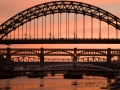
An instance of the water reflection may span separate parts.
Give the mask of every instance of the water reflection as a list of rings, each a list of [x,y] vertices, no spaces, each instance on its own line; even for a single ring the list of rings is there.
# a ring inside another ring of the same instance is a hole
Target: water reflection
[[[40,78],[40,87],[43,87],[44,86],[44,82],[43,78]]]
[[[5,79],[6,85],[5,89],[9,90],[10,88],[10,79]]]
[[[77,87],[74,89],[77,90],[81,90],[79,89],[86,90],[93,90],[93,88],[98,88],[94,90],[98,90],[102,89],[106,90],[104,89],[108,90],[108,85],[110,85],[111,81],[111,79],[106,79],[106,81],[104,80],[101,79],[103,78],[96,79],[98,78],[89,78],[85,79],[80,79],[82,80],[78,79],[71,80],[71,86]]]
[[[110,86],[112,81],[110,78],[107,78],[107,86]]]
[[[104,82],[94,82],[90,81],[92,82],[73,82],[72,85],[76,85],[77,87],[81,88],[94,87],[104,87],[108,85]]]
[[[12,90],[23,89],[28,89],[29,90],[29,88],[39,88],[41,86],[37,85],[19,85],[21,86],[17,86],[5,87],[0,87],[0,90],[6,90],[4,89],[8,90]]]
[[[78,90],[77,86],[78,82],[78,80],[76,79],[71,79],[71,85],[73,86],[73,90]]]
[[[100,90],[100,89],[103,85],[104,87],[108,85],[109,85],[111,80],[105,79],[107,78],[101,78],[103,77],[99,78],[98,77],[96,78],[92,78],[86,79],[88,78],[80,79],[63,79],[63,75],[56,75],[53,77],[49,75],[50,76],[48,76],[44,78],[31,78],[23,77],[19,77],[12,79],[4,79],[0,80],[0,90],[24,90],[22,89],[27,90]]]

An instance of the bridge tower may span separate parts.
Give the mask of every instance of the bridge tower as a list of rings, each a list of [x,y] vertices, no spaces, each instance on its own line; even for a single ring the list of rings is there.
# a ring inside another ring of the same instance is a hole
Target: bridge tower
[[[10,50],[12,50],[8,47],[7,46],[7,50],[6,59],[6,64],[7,66],[11,66],[11,55]]]
[[[43,47],[39,50],[41,51],[40,58],[40,68],[43,67],[44,67],[44,48]]]
[[[107,67],[110,68],[111,68],[111,59],[112,57],[111,52],[111,48],[108,48],[107,51]]]

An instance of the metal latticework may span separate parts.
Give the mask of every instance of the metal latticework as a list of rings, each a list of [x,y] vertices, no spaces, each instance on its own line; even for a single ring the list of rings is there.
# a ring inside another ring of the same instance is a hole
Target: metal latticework
[[[15,62],[35,62],[39,63],[40,62],[40,58],[36,57],[20,56],[22,57],[14,57],[11,59]],[[85,57],[81,58],[79,58],[78,57],[77,62],[107,62],[107,59],[106,58],[98,57]],[[72,59],[70,58],[46,58],[45,57],[44,62],[51,62],[49,63],[56,62],[60,62],[58,63],[63,62],[68,62],[72,63]]]
[[[99,19],[100,22],[103,21],[107,23],[108,25],[112,25],[114,27],[119,30],[120,28],[120,18],[119,18],[116,16],[98,7],[88,4],[80,2],[72,1],[52,1],[54,2],[49,2],[37,5],[27,9],[19,13],[12,17],[8,20],[2,24],[0,26],[0,37],[1,39],[6,36],[11,32],[16,30],[17,27],[19,31],[19,27],[24,25],[25,23],[30,22],[34,19],[39,19],[37,18],[45,16],[46,18],[46,15],[53,14],[53,17],[55,13],[68,13],[83,14],[84,17],[86,15],[92,17],[90,18],[95,18]],[[67,22],[69,22],[69,16],[70,15],[66,15],[67,18],[66,18],[66,25],[69,26],[69,23],[68,24]],[[61,15],[59,15],[58,23],[61,22]],[[66,28],[66,32],[69,33],[69,28]],[[27,27],[27,23],[26,25],[26,33],[28,29]],[[61,29],[61,26],[59,26],[59,33]],[[33,28],[36,29],[37,29],[37,33],[38,32],[38,28]],[[51,34],[50,32],[50,36],[51,38]],[[116,36],[117,37],[118,37],[117,33]],[[27,37],[27,35],[24,36]],[[69,37],[69,35],[66,36]],[[76,35],[75,35],[76,37],[78,36]],[[91,35],[92,37],[94,36],[92,35]],[[54,17],[53,20],[54,22]],[[45,24],[46,26],[46,21]],[[37,22],[38,24],[38,21]],[[76,32],[77,34],[77,31]]]
[[[58,65],[48,66],[40,68],[40,70],[92,70],[105,71],[103,70],[108,71],[114,71],[111,69],[98,66],[91,65],[77,64],[75,66],[71,64],[67,64],[69,65]]]

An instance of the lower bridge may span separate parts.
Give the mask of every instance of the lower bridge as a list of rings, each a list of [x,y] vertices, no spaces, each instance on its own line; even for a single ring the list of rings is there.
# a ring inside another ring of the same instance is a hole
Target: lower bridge
[[[80,72],[81,74],[92,75],[96,75],[108,77],[112,77],[110,78],[114,77],[115,74],[119,72],[117,71],[115,71],[115,70],[103,67],[93,65],[79,64],[66,64],[62,65],[57,65],[45,66],[41,68],[34,69],[24,70],[12,70],[12,72],[32,72],[36,74],[39,73],[48,72],[46,73],[50,72],[55,74],[55,72],[60,71],[62,71],[73,72],[71,73],[75,72],[73,73],[78,72],[76,73]]]
[[[32,69],[36,69],[41,67],[40,60],[40,58],[34,57],[26,57],[22,56],[24,57],[15,57],[11,59],[14,61],[13,65],[15,66],[15,70],[25,70]],[[80,64],[87,65],[93,65],[103,67],[108,67],[107,63],[107,59],[106,58],[96,57],[86,57],[82,58],[77,58],[77,61],[74,63],[78,64],[82,65]],[[73,59],[71,58],[69,59],[65,58],[67,59],[63,58],[65,59],[59,58],[45,58],[44,61],[44,67],[48,66],[61,65],[66,65],[70,64],[72,65],[73,63]],[[116,68],[115,63],[114,64],[113,59],[111,63],[111,68],[114,69]]]
[[[13,65],[16,66],[20,66],[27,67],[25,66],[32,67],[37,67],[37,68],[41,67],[40,64],[40,58],[36,57],[31,57],[24,56],[20,57],[16,57],[12,58],[13,62],[14,62]],[[107,59],[105,58],[100,57],[96,57],[92,56],[93,57],[82,57],[84,58],[80,57],[82,58],[77,58],[77,59],[76,63],[79,64],[87,64],[99,66],[103,67],[107,67],[108,66],[107,63]],[[44,66],[55,65],[71,64],[73,63],[73,59],[71,58],[67,59],[69,58],[63,58],[65,59],[59,58],[45,58],[44,61]],[[113,68],[115,67],[114,62],[116,60],[112,60],[111,65],[112,69]]]
[[[14,66],[35,66],[40,67],[40,62],[14,62]],[[103,62],[77,62],[77,64],[86,64],[99,66],[103,67],[107,67],[107,63]],[[70,62],[44,62],[44,66],[57,65],[64,65],[67,64],[65,65],[69,64],[73,64]]]

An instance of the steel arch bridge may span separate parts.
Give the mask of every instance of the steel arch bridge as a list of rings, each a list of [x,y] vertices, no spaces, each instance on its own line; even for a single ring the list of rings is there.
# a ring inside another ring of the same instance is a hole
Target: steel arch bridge
[[[23,11],[17,14],[6,21],[2,24],[0,26],[0,43],[3,44],[74,44],[79,43],[79,44],[83,43],[101,44],[105,44],[107,43],[112,44],[116,44],[120,43],[119,35],[120,25],[120,18],[98,7],[88,4],[82,2],[70,1],[51,1],[53,2],[48,2],[34,6]],[[91,24],[91,29],[89,30],[90,34],[90,38],[89,38],[85,36],[89,36],[86,33],[86,24],[85,22],[86,16],[90,16],[91,20],[90,26]],[[99,28],[97,37],[94,37],[95,33],[94,32],[94,26],[93,24],[94,18],[98,19],[99,23]],[[82,31],[78,26],[78,15],[81,14],[83,15],[83,24]],[[107,29],[109,30],[102,30],[101,23],[101,21],[105,22],[107,24],[108,28]],[[72,32],[71,31],[71,26],[70,15],[73,16],[74,14],[74,24]],[[110,33],[109,26],[113,26],[115,30],[115,37],[113,37],[113,32],[111,36]],[[102,37],[102,31],[107,31],[106,36],[104,37]],[[63,18],[64,20],[65,27],[63,31],[62,20]],[[48,24],[49,21],[49,26]],[[39,23],[40,21],[40,25]],[[57,26],[56,24],[57,22]],[[63,34],[64,32],[64,36]]]

